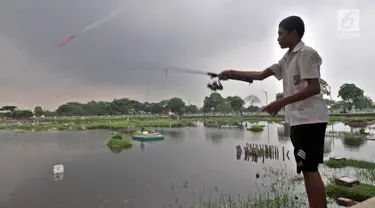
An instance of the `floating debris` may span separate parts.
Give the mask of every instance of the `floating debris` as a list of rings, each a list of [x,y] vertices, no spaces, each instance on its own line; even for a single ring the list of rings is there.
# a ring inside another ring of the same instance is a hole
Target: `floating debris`
[[[62,180],[64,177],[64,166],[61,164],[57,164],[59,165],[54,165],[53,168],[53,178],[55,181]]]
[[[53,173],[63,173],[64,171],[64,166],[61,164],[57,164],[59,165],[54,165],[53,168]]]

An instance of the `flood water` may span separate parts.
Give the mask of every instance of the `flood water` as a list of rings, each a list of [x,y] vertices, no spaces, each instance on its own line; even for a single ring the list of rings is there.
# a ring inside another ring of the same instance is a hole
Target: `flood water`
[[[166,206],[174,203],[177,199],[186,205],[197,203],[202,194],[215,196],[215,193],[224,192],[234,195],[240,194],[246,196],[250,193],[268,191],[255,176],[265,167],[286,168],[294,172],[295,166],[292,146],[288,138],[279,135],[278,130],[283,125],[270,122],[262,133],[253,133],[243,129],[228,129],[206,128],[202,126],[185,128],[163,129],[165,140],[159,142],[145,143],[135,142],[132,148],[119,153],[112,152],[104,145],[112,133],[108,131],[52,132],[33,132],[21,133],[0,131],[0,207],[29,208],[98,207],[127,207],[154,208]],[[348,143],[341,139],[326,138],[325,156],[343,156],[370,160],[375,158],[375,141],[367,141],[357,144]],[[248,143],[274,145],[281,146],[290,151],[290,159],[283,160],[281,156],[278,160],[267,159],[256,162],[236,158],[235,145],[244,145]],[[53,179],[52,167],[57,164],[63,164],[65,169],[63,179],[57,181]],[[335,131],[350,130],[350,128],[339,123],[327,128]]]

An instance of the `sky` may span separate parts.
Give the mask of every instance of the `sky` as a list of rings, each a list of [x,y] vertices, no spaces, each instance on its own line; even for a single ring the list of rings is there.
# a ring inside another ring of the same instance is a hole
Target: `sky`
[[[367,0],[345,0],[285,1],[213,0],[197,1],[155,0],[151,1],[139,0],[61,0],[57,1],[43,0],[1,0],[0,5],[0,72],[0,105],[15,105],[21,108],[33,108],[38,105],[52,110],[69,101],[87,102],[93,100],[111,100],[124,97],[141,101],[156,102],[174,97],[180,97],[188,103],[202,106],[204,97],[212,93],[206,86],[211,80],[207,76],[180,73],[174,72],[174,67],[170,68],[167,77],[164,71],[166,66],[173,66],[213,72],[219,72],[226,69],[245,70],[263,70],[279,60],[286,51],[278,47],[277,40],[278,23],[284,18],[291,15],[297,15],[304,19],[306,26],[304,42],[318,51],[324,61],[321,67],[322,76],[332,87],[333,99],[337,99],[337,92],[343,83],[354,83],[364,90],[366,95],[375,100],[375,90],[373,83],[372,59],[375,55],[373,39],[375,32],[373,25],[375,1]],[[223,96],[239,95],[243,98],[253,93],[261,99],[261,105],[266,104],[265,90],[269,102],[275,99],[275,94],[282,91],[282,83],[273,77],[261,82],[255,82],[251,85],[237,81],[227,81],[223,83],[225,89],[220,92]],[[344,38],[338,29],[340,23],[337,12],[342,9],[359,9],[359,36]],[[88,25],[120,8],[125,8],[121,14],[99,26],[80,35],[59,49],[58,43],[67,36],[78,33]]]

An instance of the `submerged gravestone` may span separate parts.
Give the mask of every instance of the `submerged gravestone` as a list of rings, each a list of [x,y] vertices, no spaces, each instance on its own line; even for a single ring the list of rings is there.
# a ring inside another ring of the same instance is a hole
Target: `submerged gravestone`
[[[338,185],[348,187],[352,187],[358,185],[359,185],[360,182],[356,179],[351,178],[347,177],[343,177],[339,178],[335,178],[335,183]]]

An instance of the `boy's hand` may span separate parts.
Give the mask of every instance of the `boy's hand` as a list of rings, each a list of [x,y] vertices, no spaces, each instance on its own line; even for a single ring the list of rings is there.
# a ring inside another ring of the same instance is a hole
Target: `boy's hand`
[[[262,112],[266,112],[270,114],[271,116],[275,116],[284,106],[285,108],[285,106],[284,102],[280,99],[278,100],[277,100],[269,104],[262,109]]]
[[[226,70],[222,71],[222,72],[218,74],[218,78],[221,80],[227,80],[233,76],[233,70]]]

